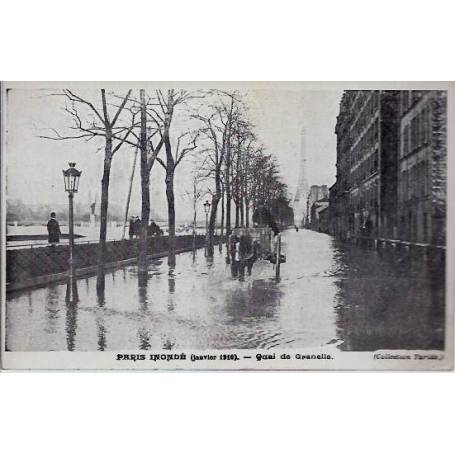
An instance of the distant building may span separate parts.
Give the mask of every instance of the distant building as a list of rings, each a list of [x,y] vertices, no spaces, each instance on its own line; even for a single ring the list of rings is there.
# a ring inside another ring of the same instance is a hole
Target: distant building
[[[323,207],[319,210],[318,215],[319,222],[318,229],[320,232],[329,233],[330,231],[329,227],[330,217],[330,206],[328,205],[324,207]]]
[[[311,221],[309,227],[314,230],[322,232],[328,232],[328,220],[329,198],[325,197],[313,203],[310,210],[311,214]]]
[[[439,244],[445,244],[446,194],[446,164],[447,150],[446,146],[447,124],[446,112],[447,108],[446,91],[400,91],[400,138],[398,184],[398,208],[399,226],[398,235],[400,239],[416,242]]]
[[[336,127],[337,143],[337,179],[330,192],[331,209],[330,214],[330,229],[334,235],[344,238],[356,237],[366,233],[372,236],[395,237],[397,230],[397,178],[399,135],[399,91],[345,91],[341,101]]]
[[[328,189],[327,185],[320,185],[322,186],[315,185],[311,185],[307,198],[307,212],[306,210],[307,215],[305,225],[311,226],[313,217],[312,216],[312,208],[314,203],[323,199],[328,199],[329,195]]]

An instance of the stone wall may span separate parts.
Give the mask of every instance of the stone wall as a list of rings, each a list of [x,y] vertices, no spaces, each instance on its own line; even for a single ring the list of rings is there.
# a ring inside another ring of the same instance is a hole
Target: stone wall
[[[29,248],[7,250],[6,265],[6,283],[13,283],[41,276],[61,273],[68,270],[69,245],[59,245],[54,247],[52,246]],[[126,240],[108,241],[106,247],[106,263],[113,263],[137,257],[138,253],[138,240]],[[87,244],[75,244],[74,259],[76,269],[93,266],[97,264],[98,246],[97,242]],[[151,237],[149,244],[148,254],[161,254],[168,251],[168,236]],[[192,248],[193,238],[192,234],[182,236],[176,236],[176,250],[188,250]],[[196,239],[196,248],[204,246],[206,236],[198,235]]]

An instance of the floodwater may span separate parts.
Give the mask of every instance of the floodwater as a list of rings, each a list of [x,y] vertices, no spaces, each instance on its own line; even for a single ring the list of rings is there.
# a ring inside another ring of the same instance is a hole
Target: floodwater
[[[57,284],[44,288],[7,295],[7,349],[13,351],[114,351],[118,350],[199,349],[309,348],[329,345],[341,350],[408,349],[442,349],[444,337],[444,291],[443,272],[430,274],[427,266],[422,260],[413,265],[399,257],[390,257],[379,252],[340,244],[328,235],[306,230],[288,230],[283,235],[283,248],[288,260],[281,268],[281,280],[275,280],[273,266],[265,261],[256,262],[251,276],[242,281],[232,278],[223,253],[217,251],[212,261],[204,256],[204,250],[177,255],[175,266],[169,267],[166,259],[153,262],[150,266],[147,280],[138,280],[137,266],[129,266],[107,274],[105,294],[99,298],[96,293],[96,277],[78,280],[79,303],[70,305],[65,302],[66,284]]]

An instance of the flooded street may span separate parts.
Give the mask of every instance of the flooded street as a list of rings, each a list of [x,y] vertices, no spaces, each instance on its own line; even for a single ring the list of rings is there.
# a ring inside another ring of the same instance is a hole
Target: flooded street
[[[65,303],[66,284],[57,284],[44,288],[7,295],[7,349],[11,351],[104,351],[150,349],[200,349],[309,348],[330,345],[342,350],[409,349],[443,349],[444,305],[443,279],[431,278],[423,261],[411,266],[398,258],[382,257],[380,252],[337,243],[331,236],[307,230],[288,230],[283,235],[283,249],[288,261],[281,267],[281,280],[275,281],[273,266],[265,261],[256,262],[251,276],[243,282],[231,277],[229,266],[225,262],[225,250],[220,254],[217,248],[213,260],[205,259],[203,250],[177,255],[175,267],[169,267],[166,259],[154,261],[150,266],[147,283],[139,286],[136,266],[130,266],[107,273],[104,299],[98,299],[96,293],[96,277],[78,280],[79,304],[73,305]]]

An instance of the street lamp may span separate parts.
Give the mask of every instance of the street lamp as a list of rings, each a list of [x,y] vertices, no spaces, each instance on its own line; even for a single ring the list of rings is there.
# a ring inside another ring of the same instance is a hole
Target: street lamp
[[[69,162],[69,169],[61,171],[63,172],[65,190],[68,194],[69,204],[69,248],[70,252],[69,257],[69,279],[66,294],[66,301],[73,303],[78,301],[78,294],[76,284],[74,266],[73,258],[74,242],[74,216],[73,202],[74,194],[78,192],[79,180],[82,172],[75,168],[76,163],[72,162]]]
[[[203,205],[206,216],[206,232],[205,251],[205,255],[207,255],[208,241],[208,216],[211,205],[208,201],[207,199]]]

